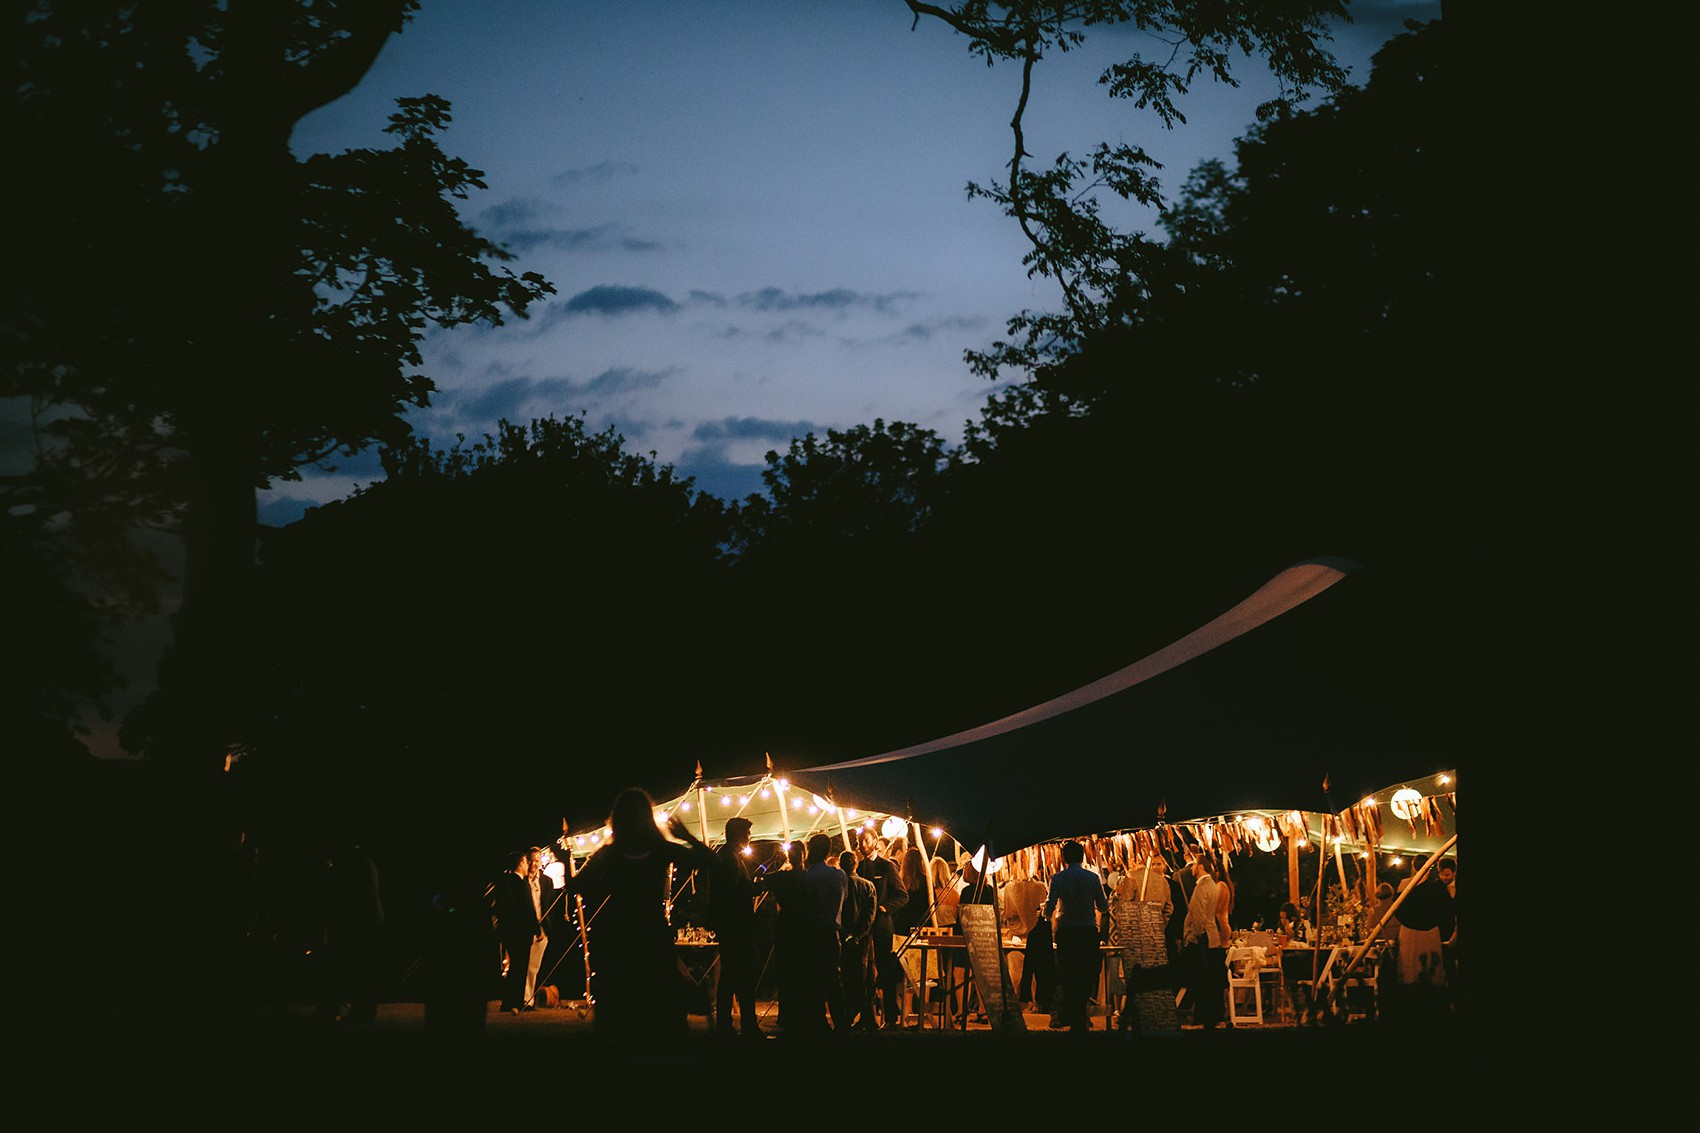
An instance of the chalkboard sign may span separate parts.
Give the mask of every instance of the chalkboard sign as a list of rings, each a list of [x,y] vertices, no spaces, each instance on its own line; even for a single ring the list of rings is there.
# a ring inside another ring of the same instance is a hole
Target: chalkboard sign
[[[966,951],[973,980],[992,1030],[1025,1030],[1025,1021],[1014,998],[1010,979],[1004,964],[1001,946],[1001,932],[996,909],[991,905],[963,904],[958,907],[958,924],[966,939]]]

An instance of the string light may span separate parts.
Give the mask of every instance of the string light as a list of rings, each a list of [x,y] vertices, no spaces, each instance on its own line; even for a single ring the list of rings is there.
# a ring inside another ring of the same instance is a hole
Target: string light
[[[849,820],[856,820],[858,817],[858,812],[853,809],[845,810],[845,817]]]
[[[930,834],[936,839],[942,838],[944,832],[942,828],[937,826],[931,828]]]
[[[1444,786],[1451,783],[1450,775],[1442,773],[1439,777],[1439,783]]]
[[[784,791],[789,789],[790,785],[788,780],[781,778],[774,781],[779,790]]]
[[[763,799],[770,797],[770,789],[763,787],[760,792],[760,797],[765,798]]]
[[[747,806],[750,800],[748,795],[743,795],[739,797],[739,802],[740,806]],[[762,796],[766,797],[766,792],[764,791]]]
[[[819,813],[821,808],[813,804],[808,806],[807,810],[810,815],[814,815]]]
[[[684,812],[689,812],[691,809],[691,804],[687,801],[680,803],[680,810]]]
[[[727,795],[723,795],[721,798],[721,804],[724,808],[730,806],[732,802],[731,796]]]

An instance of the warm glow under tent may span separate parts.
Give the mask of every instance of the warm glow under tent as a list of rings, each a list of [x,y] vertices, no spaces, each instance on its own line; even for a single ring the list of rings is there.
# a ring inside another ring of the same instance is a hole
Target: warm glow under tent
[[[1336,815],[1417,768],[1451,767],[1457,731],[1446,705],[1417,702],[1386,663],[1396,642],[1403,599],[1348,562],[1321,558],[1286,568],[1237,605],[1185,637],[1118,672],[1027,710],[925,743],[872,756],[798,769],[789,775],[797,791],[826,795],[831,789],[876,808],[944,826],[969,846],[989,842],[998,854],[1059,838],[1154,825],[1169,816],[1293,812]]]
[[[840,846],[849,846],[862,829],[874,829],[887,838],[900,835],[931,853],[942,836],[890,812],[858,806],[848,799],[841,805],[832,798],[799,787],[782,774],[771,772],[763,775],[709,780],[700,777],[679,795],[656,802],[656,822],[665,826],[673,815],[679,817],[696,837],[713,847],[723,843],[726,819],[739,816],[750,820],[752,842],[802,842],[815,833],[825,832]],[[582,858],[595,851],[610,833],[604,828],[570,834],[574,858]]]

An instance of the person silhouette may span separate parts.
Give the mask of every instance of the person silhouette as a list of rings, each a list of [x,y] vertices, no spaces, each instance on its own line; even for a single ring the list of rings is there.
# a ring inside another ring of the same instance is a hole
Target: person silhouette
[[[718,945],[720,973],[716,988],[715,1025],[716,1034],[758,1039],[761,1035],[755,1008],[755,994],[758,970],[754,948],[755,917],[754,910],[755,888],[749,866],[751,821],[745,817],[734,817],[726,820],[724,844],[717,850],[710,892],[710,925]],[[731,1021],[734,1003],[740,1012],[740,1028],[735,1032]]]
[[[594,998],[593,1026],[597,1034],[623,1042],[675,1038],[687,1033],[686,1001],[680,991],[680,976],[672,929],[666,915],[670,870],[712,870],[715,855],[674,815],[667,830],[679,841],[669,841],[658,824],[654,803],[646,792],[636,787],[622,790],[614,800],[608,821],[611,836],[566,883],[569,892],[583,895],[589,915],[589,951],[592,961],[591,993]]]

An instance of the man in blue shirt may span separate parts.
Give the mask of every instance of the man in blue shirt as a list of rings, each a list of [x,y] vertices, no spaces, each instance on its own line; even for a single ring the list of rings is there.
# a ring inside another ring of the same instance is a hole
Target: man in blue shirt
[[[1060,985],[1060,1012],[1051,1018],[1050,1029],[1091,1030],[1086,1004],[1096,986],[1099,962],[1100,916],[1107,916],[1107,901],[1100,877],[1083,867],[1085,851],[1080,842],[1070,841],[1061,848],[1065,867],[1052,877],[1042,914],[1048,919],[1057,914],[1054,936]]]

